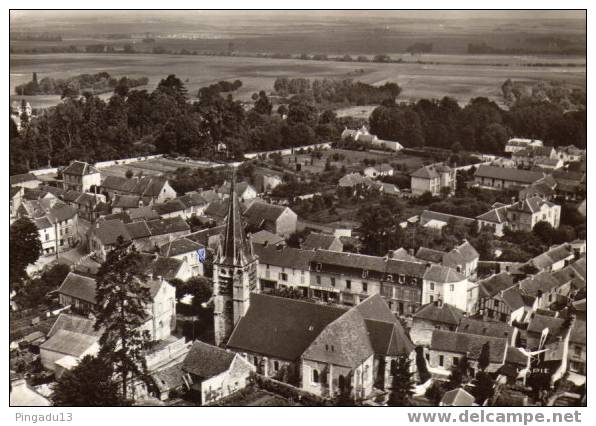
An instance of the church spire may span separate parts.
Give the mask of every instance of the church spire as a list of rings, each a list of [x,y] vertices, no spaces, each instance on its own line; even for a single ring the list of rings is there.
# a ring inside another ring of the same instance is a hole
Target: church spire
[[[245,237],[240,209],[239,201],[235,191],[236,169],[233,168],[228,201],[228,210],[226,218],[226,225],[224,239],[224,243],[220,250],[219,262],[223,264],[243,266],[252,260],[252,253]]]

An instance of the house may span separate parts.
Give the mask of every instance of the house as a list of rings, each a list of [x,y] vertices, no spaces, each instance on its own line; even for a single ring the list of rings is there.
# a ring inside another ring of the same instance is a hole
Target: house
[[[189,218],[193,216],[202,216],[208,204],[207,200],[197,192],[189,192],[184,195],[177,198],[184,206],[184,217]]]
[[[403,146],[399,142],[393,141],[381,140],[375,135],[370,134],[366,126],[362,126],[362,128],[355,130],[345,128],[341,135],[341,140],[346,140],[351,139],[357,142],[367,143],[379,148],[388,150],[396,152],[402,150]]]
[[[561,146],[557,147],[557,157],[565,163],[576,162],[580,162],[585,155],[587,151],[578,148],[573,145],[567,146]]]
[[[201,244],[184,237],[181,238],[175,239],[164,244],[160,248],[160,255],[169,258],[173,258],[187,263],[188,266],[191,270],[192,276],[204,276],[204,268],[203,264],[205,260],[205,246]]]
[[[56,291],[59,297],[59,303],[63,306],[68,306],[83,314],[87,314],[91,312],[96,302],[96,279],[73,272],[69,272],[60,286]]]
[[[570,281],[562,283],[555,278],[551,272],[543,271],[535,275],[528,276],[517,284],[521,293],[536,299],[536,308],[549,309],[554,302],[566,301],[566,296],[568,296],[570,291],[571,285]]]
[[[476,217],[476,219],[478,226],[478,230],[488,229],[492,231],[494,235],[500,237],[504,235],[504,229],[508,226],[507,213],[508,205],[496,203],[491,210]]]
[[[210,202],[206,209],[204,211],[204,215],[212,219],[219,225],[223,224],[227,215],[228,209],[228,200],[223,200],[217,199],[217,200]]]
[[[101,183],[101,176],[99,170],[93,166],[85,162],[77,161],[72,161],[67,167],[62,170],[63,180],[63,190],[72,190],[80,192],[92,192],[92,190],[99,187]]]
[[[452,305],[461,310],[468,312],[468,291],[471,284],[463,274],[448,266],[436,265],[431,265],[425,272],[423,277],[422,296],[422,304],[432,303],[436,300],[440,300],[444,303]]]
[[[135,178],[130,179],[114,176],[107,176],[101,184],[101,190],[108,194],[109,198],[113,198],[115,194],[126,195],[136,195],[155,203],[161,203],[171,199],[176,198],[176,192],[170,185],[168,180],[163,177],[143,177],[139,179]]]
[[[524,138],[512,138],[508,140],[505,146],[505,152],[510,153],[514,153],[528,148],[535,147],[543,147],[543,142],[539,140],[528,139]]]
[[[132,237],[124,223],[120,220],[114,220],[99,220],[89,228],[87,236],[88,249],[100,260],[104,261],[108,252],[115,246],[120,238],[123,243],[131,241]]]
[[[538,197],[530,197],[519,201],[511,205],[507,208],[507,218],[508,226],[513,230],[517,230],[529,232],[533,229],[536,224],[540,222],[547,222],[554,228],[558,228],[560,223],[561,207],[558,205]]]
[[[379,190],[382,194],[392,196],[400,196],[401,192],[398,187],[394,184],[383,182],[379,182]]]
[[[96,355],[99,350],[99,338],[103,331],[94,329],[95,320],[77,315],[61,313],[56,321],[51,328],[47,335],[48,339],[40,346],[40,358],[42,366],[46,369],[54,372],[58,379],[63,372],[76,366],[85,355]]]
[[[210,250],[215,251],[219,246],[219,242],[225,229],[225,225],[221,225],[205,229],[186,235],[185,237],[200,244],[206,247]]]
[[[129,195],[115,194],[112,198],[111,205],[113,213],[125,212],[129,212],[134,209],[137,209],[146,205],[151,205],[151,198],[143,198],[137,195]]]
[[[553,170],[562,168],[564,164],[562,160],[557,158],[553,158],[541,157],[534,160],[534,166],[544,170]]]
[[[475,376],[475,372],[479,369],[478,364],[483,347],[488,347],[489,359],[489,363],[485,371],[489,373],[494,373],[504,364],[508,346],[508,340],[503,338],[457,332],[442,330],[434,330],[432,336],[427,360],[430,368],[445,376],[451,371],[452,367],[457,366],[461,358],[466,356],[473,376]]]
[[[402,356],[411,356],[413,347],[400,325],[386,308],[380,311],[378,303],[383,303],[382,299],[369,301],[370,305],[348,309],[298,300],[251,293],[251,301],[248,311],[239,321],[228,341],[228,348],[239,353],[256,367],[257,373],[296,385],[304,390],[323,397],[332,397],[347,392],[357,399],[365,398],[371,395],[375,381],[379,378],[382,386],[386,384],[385,367],[392,362],[382,363],[380,359]]]
[[[24,195],[24,191],[23,187],[17,186],[10,186],[10,223],[17,219],[17,212],[20,206]]]
[[[193,272],[187,261],[172,257],[167,257],[148,255],[153,260],[149,263],[148,270],[153,277],[162,278],[168,281],[176,280],[185,281],[194,276]]]
[[[527,262],[530,265],[535,267],[540,271],[550,271],[555,272],[569,265],[574,259],[576,255],[570,243],[563,243],[559,245],[551,247],[549,250],[535,257]]]
[[[484,165],[480,165],[473,176],[476,184],[482,187],[497,189],[516,189],[530,186],[539,180],[545,177],[545,173],[541,171],[514,169]]]
[[[161,218],[167,218],[180,217],[184,219],[187,219],[191,216],[187,216],[186,212],[187,208],[185,204],[181,200],[177,199],[173,199],[162,203],[157,203],[152,206],[153,210],[159,214]]]
[[[283,182],[282,176],[277,174],[260,172],[255,172],[256,182],[256,188],[259,193],[268,193]]]
[[[200,395],[200,405],[209,405],[246,387],[249,383],[249,376],[255,371],[255,367],[238,354],[200,341],[195,339],[180,368],[186,375],[190,389]]]
[[[340,239],[333,235],[311,232],[301,244],[302,249],[309,250],[320,249],[343,252],[343,245]]]
[[[466,277],[472,279],[476,279],[479,258],[479,254],[475,249],[468,241],[464,240],[465,241],[444,254],[442,260],[442,265],[455,269],[457,272],[461,273]]]
[[[443,188],[445,188],[451,193],[455,192],[456,184],[456,171],[443,163],[435,163],[435,164],[424,166],[414,172],[410,175],[411,179],[411,191],[414,196],[419,196],[429,191],[433,196],[440,196]]]
[[[263,229],[281,236],[286,237],[297,231],[297,215],[288,207],[281,206],[260,202],[253,202],[244,213],[245,218],[248,226],[257,229]]]
[[[154,210],[153,210],[151,206],[142,206],[144,207],[131,208],[128,210],[126,212],[130,222],[145,221],[160,219],[160,215]]]
[[[276,234],[274,234],[266,230],[261,230],[255,233],[247,235],[248,238],[251,244],[271,245],[276,246],[285,245],[285,241],[284,238]]]
[[[475,399],[472,395],[462,388],[458,388],[445,392],[438,406],[459,407],[470,407],[475,405],[474,403]]]
[[[25,173],[23,174],[13,175],[9,177],[10,187],[14,187],[19,186],[25,188],[37,188],[41,182],[37,177],[37,176],[32,173]]]
[[[269,292],[273,290],[287,287],[299,290],[304,296],[308,296],[310,284],[310,264],[314,256],[314,252],[310,250],[302,250],[282,245],[264,244],[257,244],[253,243],[253,252],[259,259],[259,263],[257,269],[259,289],[263,292]]]
[[[558,170],[553,170],[551,174],[556,183],[556,191],[559,196],[567,200],[583,200],[586,195],[586,174],[583,172],[577,172]]]
[[[235,185],[235,190],[236,194],[242,202],[246,201],[251,200],[257,197],[257,192],[253,186],[248,183],[249,182],[243,181],[245,182],[237,182]],[[220,195],[220,197],[225,199],[229,196],[230,190],[230,183],[226,181],[219,187],[217,191]]]
[[[556,150],[551,146],[542,146],[538,147],[530,147],[514,152],[511,157],[514,162],[516,167],[521,168],[530,168],[534,166],[538,166],[541,163],[549,165],[548,167],[553,169],[562,167],[563,163],[559,158],[558,160]],[[553,167],[559,164],[561,165],[558,167]]]
[[[524,320],[535,308],[535,299],[526,295],[519,290],[513,280],[513,276],[506,272],[491,275],[491,276],[479,281],[478,282],[478,299],[476,311],[482,319],[491,321],[496,320],[511,324],[515,321],[520,322]]]
[[[533,184],[527,187],[520,190],[518,195],[520,200],[532,197],[539,197],[545,200],[551,200],[555,197],[557,192],[556,189],[557,184],[552,176],[549,175],[544,178],[537,181]]]
[[[587,372],[586,368],[587,358],[587,330],[585,317],[584,319],[577,318],[572,325],[569,339],[568,360],[569,371],[578,375],[583,376],[584,382]]]
[[[381,165],[372,166],[365,168],[363,172],[364,176],[371,178],[376,178],[384,176],[393,176],[394,170],[390,165],[386,164],[379,164]]]
[[[340,178],[337,185],[341,188],[347,188],[364,187],[368,188],[373,187],[374,183],[371,179],[362,175],[358,173],[349,173]]]
[[[412,317],[412,323],[410,331],[410,335],[414,344],[418,346],[429,346],[431,342],[432,334],[435,329],[440,330],[444,330],[455,331],[462,319],[467,313],[449,304],[443,303],[440,299],[433,302],[423,305]]]
[[[455,331],[463,333],[475,334],[476,335],[496,337],[501,338],[505,338],[511,346],[515,346],[518,329],[504,322],[482,320],[464,317],[465,318],[461,318],[460,322]]]

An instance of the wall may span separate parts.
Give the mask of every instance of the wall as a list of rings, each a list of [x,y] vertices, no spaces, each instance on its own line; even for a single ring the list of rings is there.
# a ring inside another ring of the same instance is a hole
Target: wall
[[[427,191],[433,192],[436,189],[436,194],[439,190],[435,188],[439,185],[433,185],[431,179],[427,179],[415,177],[411,177],[411,190],[412,194],[417,196],[422,194]]]
[[[216,401],[246,387],[250,373],[255,369],[243,359],[236,355],[229,369],[222,373],[206,380],[201,383],[201,400],[203,405],[207,405]]]
[[[272,154],[280,154],[283,156],[292,155],[292,148],[285,149],[268,151],[264,151],[243,154],[246,159],[253,159],[259,156],[264,155],[268,157]],[[301,149],[303,150],[312,149],[331,149],[331,143],[321,143],[319,144],[315,144],[295,147],[293,148],[294,152],[295,152]]]
[[[298,218],[295,212],[288,208],[286,208],[284,212],[279,216],[276,222],[276,228],[275,233],[281,236],[286,237],[297,231],[297,220]]]
[[[113,160],[95,163],[95,167],[98,169],[109,167],[116,165],[120,165],[129,164],[135,162],[161,158],[163,157],[163,154],[157,154],[155,155],[150,155],[123,159]]]
[[[410,336],[412,341],[415,345],[428,346],[430,345],[433,331],[438,330],[455,331],[456,327],[455,325],[444,324],[444,323],[433,322],[426,320],[414,318],[412,321],[412,325],[410,331]]]

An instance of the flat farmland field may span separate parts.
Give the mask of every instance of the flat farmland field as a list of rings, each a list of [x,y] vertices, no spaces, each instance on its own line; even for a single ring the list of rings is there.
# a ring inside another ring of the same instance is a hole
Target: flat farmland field
[[[252,93],[261,90],[271,90],[277,77],[332,78],[336,79],[349,78],[371,84],[382,84],[389,81],[398,83],[403,89],[400,98],[404,100],[450,96],[463,103],[476,96],[485,96],[498,101],[500,97],[500,87],[507,78],[520,81],[560,81],[575,87],[586,88],[585,58],[572,57],[508,55],[431,55],[415,57],[405,56],[404,63],[372,63],[317,61],[241,57],[134,54],[11,54],[10,59],[10,77],[11,101],[22,99],[14,94],[15,86],[30,81],[33,72],[38,72],[38,79],[48,76],[55,78],[64,78],[85,73],[96,73],[105,71],[116,77],[126,76],[135,77],[145,76],[149,78],[148,90],[153,90],[161,79],[170,74],[176,74],[185,83],[191,99],[196,96],[199,88],[219,81],[240,79],[244,84],[234,96],[247,101]],[[59,103],[59,96],[31,96],[26,98],[33,107],[46,107]],[[418,61],[433,62],[426,64],[415,62],[414,57]],[[549,65],[543,66],[528,66],[537,63]]]
[[[161,158],[159,158],[125,164],[115,165],[99,169],[102,177],[109,176],[114,176],[125,177],[128,170],[131,170],[135,176],[158,176],[173,172],[177,169],[182,167],[195,168],[206,168],[206,166],[201,164],[176,160]]]

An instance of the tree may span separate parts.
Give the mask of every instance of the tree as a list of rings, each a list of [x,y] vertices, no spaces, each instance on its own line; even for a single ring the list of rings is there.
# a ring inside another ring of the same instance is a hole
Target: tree
[[[481,352],[479,356],[478,365],[479,369],[484,372],[487,367],[489,366],[490,362],[490,342],[488,341],[483,344],[483,345],[481,349]]]
[[[402,247],[403,233],[398,217],[399,211],[392,211],[386,207],[382,206],[374,209],[367,207],[363,207],[359,212],[359,216],[362,224],[361,229],[363,235],[364,251],[367,254],[381,256],[386,254],[390,250]]]
[[[130,169],[128,169],[125,174],[125,177],[129,179],[132,179],[134,175],[133,171]]]
[[[555,236],[555,231],[550,223],[545,221],[539,221],[534,227],[532,231],[543,242],[547,245],[551,245]]]
[[[131,243],[124,243],[122,237],[118,237],[116,247],[108,253],[106,260],[99,269],[97,276],[96,297],[97,305],[95,328],[103,331],[99,341],[100,345],[100,357],[113,364],[122,384],[122,393],[124,400],[128,399],[130,385],[134,383],[134,379],[148,380],[146,373],[146,362],[143,352],[150,348],[150,333],[146,330],[141,331],[140,328],[148,319],[147,307],[151,300],[150,292],[141,257]]]
[[[65,371],[63,375],[59,378],[53,388],[53,392],[51,398],[54,405],[59,406],[119,406],[124,405],[124,401],[118,391],[119,385],[113,378],[113,369],[111,365],[103,359],[86,355],[76,367],[69,371]]]
[[[475,379],[473,383],[472,393],[475,398],[477,404],[481,405],[489,398],[493,395],[494,391],[494,381],[488,373],[482,372],[478,372]]]
[[[9,246],[9,278],[11,286],[22,283],[27,276],[26,269],[28,265],[33,264],[39,259],[42,248],[37,227],[28,217],[22,217],[14,222],[10,227]]]
[[[267,95],[265,91],[261,90],[258,95],[254,105],[254,109],[257,113],[265,115],[270,115],[272,111],[272,104]]]
[[[413,378],[414,373],[410,371],[410,364],[411,360],[405,356],[400,356],[397,360],[397,364],[392,374],[392,382],[388,402],[388,406],[409,406],[411,403],[411,398],[414,392],[413,389],[415,384]]]

